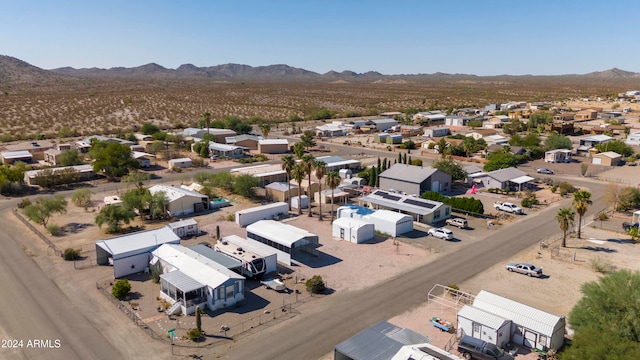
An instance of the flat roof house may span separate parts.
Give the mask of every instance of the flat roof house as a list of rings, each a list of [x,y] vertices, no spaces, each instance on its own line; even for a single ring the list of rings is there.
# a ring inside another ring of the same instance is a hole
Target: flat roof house
[[[593,136],[588,136],[580,139],[579,146],[577,149],[579,151],[587,151],[592,148],[599,144],[603,144],[612,140],[614,138],[606,135],[591,135]]]
[[[160,246],[164,244],[174,244],[178,245],[180,242],[180,237],[167,227],[163,227],[157,229],[132,233],[95,242],[96,258],[97,265],[113,265],[114,277],[118,278],[143,271],[149,267],[149,263],[152,258],[152,252]]]
[[[425,167],[396,163],[388,169],[383,172],[379,175],[381,189],[392,189],[403,192],[407,194],[413,194],[420,195],[426,191],[445,192],[450,190],[452,180],[451,175],[430,167]]]
[[[326,168],[327,172],[334,171],[338,172],[343,169],[356,170],[360,169],[362,165],[359,160],[349,159],[345,159],[339,156],[331,155],[327,156],[321,156],[316,158],[317,161],[322,161],[326,164]]]
[[[246,134],[242,134],[240,135],[225,138],[225,143],[228,145],[233,145],[242,147],[248,149],[254,150],[258,149],[258,142],[264,138],[261,136]]]
[[[628,135],[626,140],[625,141],[626,144],[632,146],[640,146],[640,132],[633,132]]]
[[[0,157],[2,158],[2,164],[5,165],[12,164],[16,162],[21,161],[27,163],[31,162],[33,160],[33,156],[30,152],[25,150],[19,151],[4,151],[0,153]]]
[[[247,226],[247,238],[267,245],[277,250],[278,261],[285,264],[290,265],[292,260],[299,260],[303,253],[309,254],[317,257],[319,254],[317,248],[319,245],[319,236],[302,229],[290,225],[272,220],[260,220]]]
[[[148,189],[152,195],[161,192],[165,193],[169,201],[167,211],[170,216],[178,216],[201,212],[208,208],[208,204],[209,200],[207,196],[196,192],[181,188],[162,185],[155,185]]]
[[[222,158],[236,159],[244,156],[244,151],[243,147],[234,145],[230,145],[212,142],[210,142],[209,145],[210,155],[217,155]]]
[[[260,182],[260,186],[263,187],[273,182],[287,182],[287,174],[282,168],[281,164],[262,164],[258,165],[231,169],[229,172],[231,173],[251,175],[257,178]]]
[[[258,152],[262,154],[278,154],[287,153],[289,149],[289,144],[287,139],[263,139],[258,141]]]
[[[506,189],[507,188],[515,188],[519,190],[535,178],[529,176],[524,172],[516,168],[511,167],[511,168],[500,169],[487,173],[482,172],[469,175],[473,182],[477,187]]]
[[[14,152],[23,151],[27,151],[33,156],[33,160],[44,160],[44,151],[55,148],[55,143],[45,140],[39,140],[37,141],[20,142],[18,143],[5,145],[2,149],[3,151]]]
[[[377,119],[369,120],[368,123],[374,126],[375,126],[376,130],[380,131],[384,131],[389,129],[397,125],[398,125],[398,123],[395,119],[391,118],[380,118],[382,119]]]
[[[37,179],[38,175],[42,174],[44,170],[50,170],[54,173],[61,171],[65,171],[71,169],[75,170],[78,174],[77,182],[91,180],[97,177],[93,169],[93,165],[86,164],[84,165],[79,165],[53,168],[32,170],[26,171],[24,174],[24,181],[26,185],[33,186],[37,186]]]
[[[617,166],[621,163],[622,159],[622,155],[612,151],[608,151],[606,152],[598,153],[592,156],[592,164],[596,165],[609,166]]]
[[[159,264],[162,270],[160,277],[160,297],[173,304],[166,312],[170,314],[181,312],[187,315],[194,313],[197,306],[206,307],[212,311],[231,306],[244,299],[245,286],[245,278],[203,255],[183,246],[170,244],[164,244],[153,252],[152,266]]]

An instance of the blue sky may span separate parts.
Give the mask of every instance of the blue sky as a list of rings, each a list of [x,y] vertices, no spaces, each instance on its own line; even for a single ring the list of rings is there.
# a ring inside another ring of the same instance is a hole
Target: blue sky
[[[384,1],[322,0],[268,1],[196,1],[132,0],[128,1],[6,0],[0,6],[0,54],[12,56],[45,69],[67,66],[108,68],[117,66],[132,67],[154,62],[168,68],[174,68],[186,63],[202,66],[235,63],[257,66],[275,64],[286,64],[321,73],[331,70],[376,71],[386,74],[407,74],[440,72],[485,75],[514,74],[552,75],[600,71],[615,67],[640,73],[637,15],[640,11],[640,1],[543,0],[535,1],[510,0]]]

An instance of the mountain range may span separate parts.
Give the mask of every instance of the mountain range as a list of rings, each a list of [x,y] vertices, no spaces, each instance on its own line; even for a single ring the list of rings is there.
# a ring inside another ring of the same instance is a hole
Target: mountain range
[[[175,69],[169,69],[155,63],[130,68],[116,67],[108,69],[96,68],[85,68],[77,69],[70,67],[65,67],[47,70],[36,67],[14,57],[0,55],[0,84],[20,84],[39,83],[54,80],[67,80],[74,78],[122,79],[129,78],[163,80],[179,79],[190,80],[197,79],[230,80],[254,79],[261,80],[317,80],[322,81],[353,80],[410,79],[414,78],[418,80],[427,78],[438,79],[446,78],[455,79],[511,77],[521,77],[508,75],[479,77],[475,75],[463,74],[448,74],[439,72],[431,74],[418,74],[384,75],[378,72],[371,71],[364,73],[357,73],[349,70],[340,72],[332,71],[322,74],[304,69],[282,64],[255,67],[241,64],[227,64],[204,67],[198,67],[192,64],[184,64]],[[626,71],[615,68],[584,74],[570,74],[561,76],[572,77],[622,79],[640,78],[640,73]],[[523,75],[528,78],[532,75]]]

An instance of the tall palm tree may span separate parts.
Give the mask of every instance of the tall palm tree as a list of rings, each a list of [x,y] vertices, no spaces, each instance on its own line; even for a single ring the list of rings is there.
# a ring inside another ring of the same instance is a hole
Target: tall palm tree
[[[566,234],[571,224],[573,224],[575,213],[571,208],[560,208],[556,216],[556,220],[558,221],[560,228],[563,232],[562,247],[566,247]]]
[[[318,180],[319,188],[318,192],[319,194],[319,220],[321,221],[323,220],[322,215],[322,186],[321,188],[322,180],[327,172],[326,163],[320,160],[315,160],[313,164],[313,168],[315,169],[315,175]]]
[[[333,209],[334,207],[334,190],[340,185],[341,181],[341,179],[338,172],[334,171],[330,171],[326,176],[326,178],[325,182],[328,187],[331,188],[332,192],[331,203],[331,220],[333,223],[334,213]]]
[[[312,218],[311,205],[311,200],[313,196],[311,192],[311,178],[313,170],[313,166],[315,161],[315,156],[308,154],[301,157],[301,166],[304,168],[305,174],[308,174],[308,179],[307,194],[309,198],[308,205],[308,216]]]
[[[298,184],[298,214],[300,217],[301,213],[302,204],[301,199],[301,182],[304,178],[306,174],[305,169],[302,165],[303,164],[295,164],[293,167],[291,172],[293,177]]]
[[[268,136],[271,130],[271,128],[270,124],[266,123],[263,123],[259,125],[259,127],[264,138],[266,139]]]
[[[204,112],[203,114],[203,118],[205,122],[207,129],[207,134],[209,134],[210,123],[211,119],[211,114],[208,112]]]
[[[281,166],[283,171],[285,171],[287,175],[288,191],[288,200],[289,212],[291,209],[291,188],[292,170],[296,163],[294,158],[293,155],[286,155],[281,158],[282,162]]]
[[[588,206],[592,204],[590,197],[591,193],[585,190],[579,190],[573,193],[574,197],[572,204],[576,211],[579,216],[578,238],[581,238],[581,222],[583,215],[587,212]]]

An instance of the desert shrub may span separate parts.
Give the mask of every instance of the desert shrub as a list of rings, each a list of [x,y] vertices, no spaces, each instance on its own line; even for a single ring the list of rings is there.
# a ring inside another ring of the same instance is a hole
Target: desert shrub
[[[207,164],[203,158],[197,157],[199,158],[196,158],[192,159],[192,167],[197,168],[202,168],[207,166]]]
[[[91,203],[91,193],[90,189],[86,188],[81,188],[83,189],[77,189],[73,194],[71,199],[74,204],[79,207],[88,207]]]
[[[308,292],[315,293],[321,293],[325,291],[326,289],[325,284],[321,276],[317,275],[315,275],[310,279],[308,279],[305,283],[306,288]]]
[[[567,194],[575,192],[577,189],[571,184],[566,182],[562,182],[558,184],[558,187],[560,195],[563,196],[567,195]]]
[[[66,248],[63,254],[63,256],[64,260],[68,261],[72,261],[80,259],[80,249]]]
[[[417,166],[421,166],[423,165],[423,161],[420,159],[412,159],[411,164],[412,165]]]
[[[201,331],[196,328],[189,330],[188,336],[190,340],[196,342],[200,339],[202,335]]]
[[[17,205],[17,207],[22,209],[32,204],[31,200],[28,198],[23,198]]]
[[[233,213],[231,213],[227,215],[226,220],[232,222],[236,221],[235,220],[235,214]]]
[[[48,224],[46,227],[47,231],[53,236],[58,236],[62,234],[62,230],[61,230],[60,226],[59,226],[55,224]]]
[[[604,274],[612,271],[613,270],[613,266],[610,260],[607,259],[600,256],[595,256],[595,257],[591,259],[590,263],[593,270],[600,273]]]
[[[596,219],[600,221],[605,221],[609,219],[608,215],[604,212],[602,212],[597,215]]]
[[[123,299],[128,295],[131,290],[131,286],[127,279],[123,279],[119,280],[113,285],[112,290],[112,295],[118,299],[122,300]]]
[[[552,193],[556,193],[556,192],[558,188],[558,186],[557,185],[553,185],[550,189],[550,190]]]

